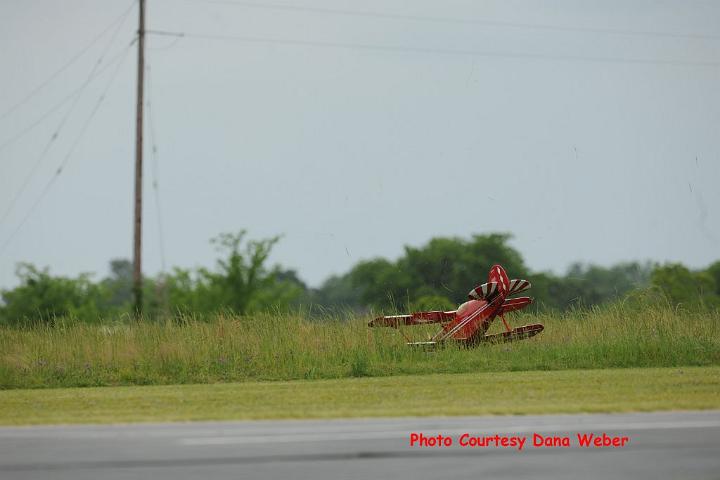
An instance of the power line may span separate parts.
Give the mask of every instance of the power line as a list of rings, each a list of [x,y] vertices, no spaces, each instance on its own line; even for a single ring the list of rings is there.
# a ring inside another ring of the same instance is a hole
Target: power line
[[[32,90],[21,100],[0,114],[0,120],[4,119],[11,113],[26,103],[62,73],[72,65],[88,51],[101,38],[119,22],[122,24],[129,14],[137,1],[133,0],[129,6],[122,14],[117,17],[103,30],[97,35],[84,47],[75,55],[62,66]]]
[[[124,56],[117,66],[91,112],[71,146],[55,172],[18,225],[0,247],[0,254],[2,254],[15,236],[21,229],[50,190],[54,183],[63,172],[81,140],[106,97],[107,93],[116,78],[125,59],[130,51],[128,47],[124,52]]]
[[[4,222],[27,187],[53,144],[57,139],[69,116],[75,108],[82,93],[88,85],[86,82],[81,88],[75,91],[76,96],[72,106],[66,113],[56,129],[46,143],[42,151],[36,160],[28,174],[8,205],[0,219],[0,225]],[[117,63],[121,55],[123,60],[134,42],[133,42],[117,55],[112,61],[107,63],[105,69]],[[102,72],[97,72],[93,78],[97,77]]]
[[[154,193],[154,199],[156,208],[158,233],[161,264],[161,272],[166,272],[166,262],[164,232],[162,214],[159,189],[159,156],[157,144],[157,139],[153,114],[153,106],[154,98],[152,94],[152,77],[150,64],[146,67],[147,77],[147,93],[148,99],[146,103],[150,130],[150,137],[152,156],[152,185]]]
[[[81,86],[72,91],[49,109],[42,114],[35,120],[22,129],[15,135],[6,140],[4,143],[0,144],[0,152],[10,145],[24,136],[46,120],[49,117],[64,105],[71,100],[85,88],[86,85],[84,81]],[[91,75],[91,79],[93,80],[103,74],[108,69],[116,63],[125,52],[123,50],[111,58],[103,67],[96,70],[94,74]]]
[[[148,34],[212,40],[219,40],[271,45],[276,44],[339,49],[351,49],[382,52],[389,52],[419,54],[429,54],[478,57],[511,58],[572,61],[588,62],[634,64],[686,66],[697,67],[720,67],[720,61],[699,61],[632,58],[583,56],[552,54],[541,54],[480,50],[454,49],[401,46],[361,43],[319,41],[249,36],[239,36],[197,33],[154,30],[147,30]]]
[[[94,65],[86,79],[78,91],[70,107],[62,118],[54,132],[46,143],[44,148],[33,165],[30,171],[21,185],[20,189],[18,189],[0,219],[0,224],[2,224],[10,213],[18,200],[29,184],[53,144],[57,139],[70,116],[78,104],[85,90],[95,75],[105,56],[117,37],[124,22],[121,22],[118,26],[100,55]],[[128,50],[134,42],[133,40],[127,48]],[[120,52],[126,55],[127,51],[125,50]]]
[[[163,46],[157,47],[149,47],[150,50],[159,51],[169,50],[173,48],[181,41],[182,41],[182,37],[176,37],[168,44]]]
[[[254,9],[279,10],[307,13],[371,18],[433,23],[483,25],[493,27],[554,31],[634,36],[643,36],[711,40],[720,40],[720,34],[693,33],[645,31],[607,28],[583,27],[577,27],[558,25],[538,24],[455,17],[440,17],[389,13],[383,12],[360,10],[353,10],[282,4],[248,2],[237,0],[185,0],[203,3],[235,6]]]

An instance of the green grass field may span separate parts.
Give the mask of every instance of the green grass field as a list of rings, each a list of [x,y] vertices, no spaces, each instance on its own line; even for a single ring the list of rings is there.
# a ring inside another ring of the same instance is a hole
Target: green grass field
[[[76,423],[100,423],[246,419],[394,416],[522,414],[715,409],[720,408],[720,367],[663,368],[582,370],[423,375],[307,381],[252,382],[199,385],[10,390],[0,392],[0,425]]]
[[[196,321],[103,325],[71,324],[23,329],[0,328],[0,389],[96,386],[186,384],[271,380],[322,379],[430,374],[645,367],[668,367],[720,365],[720,312],[685,312],[665,306],[652,306],[640,309],[616,305],[555,315],[530,314],[512,318],[513,325],[542,322],[547,330],[532,339],[510,344],[486,345],[470,350],[449,346],[433,353],[406,347],[402,335],[394,329],[368,329],[367,318],[317,320],[298,315],[219,316],[206,322]],[[420,330],[407,329],[410,334]]]

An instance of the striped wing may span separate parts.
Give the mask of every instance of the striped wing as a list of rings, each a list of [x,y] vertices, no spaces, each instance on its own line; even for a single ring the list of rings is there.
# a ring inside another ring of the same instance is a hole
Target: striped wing
[[[468,297],[475,300],[487,300],[489,299],[498,293],[499,285],[497,282],[489,282],[478,286],[469,292]]]
[[[427,311],[425,312],[417,312],[407,315],[395,315],[378,317],[369,322],[367,326],[374,327],[391,327],[396,328],[401,325],[417,325],[448,322],[454,319],[456,311]]]
[[[531,284],[529,281],[520,279],[512,279],[509,284],[508,295],[510,295],[524,291],[530,288]]]
[[[499,312],[497,312],[501,315],[524,308],[532,303],[532,299],[529,297],[516,297],[518,298],[508,299],[503,303]]]

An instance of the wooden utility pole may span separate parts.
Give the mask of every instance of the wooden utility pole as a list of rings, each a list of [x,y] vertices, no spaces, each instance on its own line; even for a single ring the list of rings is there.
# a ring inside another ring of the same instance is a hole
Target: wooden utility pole
[[[145,20],[145,0],[139,0],[138,54],[137,85],[136,126],[135,171],[134,200],[133,282],[134,304],[134,313],[137,319],[141,317],[143,308],[142,249],[142,184],[143,162],[143,113],[144,91],[144,54]]]

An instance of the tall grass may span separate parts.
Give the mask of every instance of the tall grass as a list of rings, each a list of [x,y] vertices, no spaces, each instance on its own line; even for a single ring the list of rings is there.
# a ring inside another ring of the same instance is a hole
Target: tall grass
[[[344,319],[339,318],[311,319],[301,314],[264,314],[248,316],[218,315],[206,322],[187,317],[167,323],[148,322],[102,325],[62,322],[50,327],[37,326],[23,329],[0,328],[0,388],[22,388],[146,384],[169,384],[264,380],[307,379],[435,373],[606,368],[611,367],[648,367],[720,364],[720,312],[685,312],[666,306],[652,306],[638,310],[618,304],[599,308],[556,314],[527,314],[511,319],[514,325],[541,322],[547,329],[535,338],[508,344],[484,345],[469,350],[451,345],[431,352],[405,346],[402,333],[392,329],[368,329],[367,318]]]

